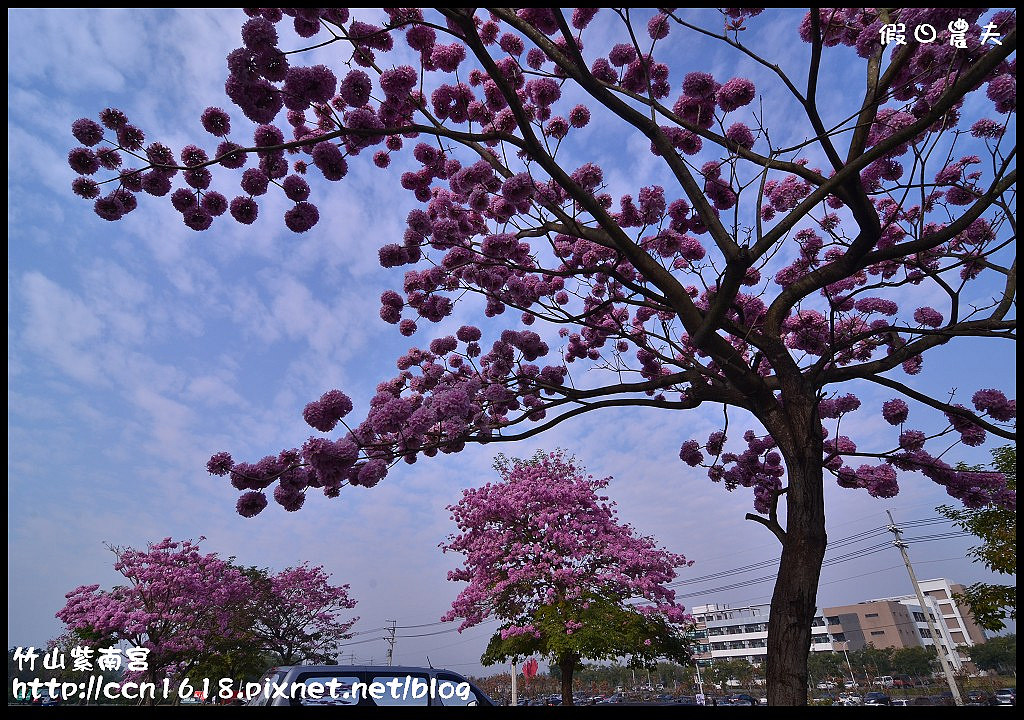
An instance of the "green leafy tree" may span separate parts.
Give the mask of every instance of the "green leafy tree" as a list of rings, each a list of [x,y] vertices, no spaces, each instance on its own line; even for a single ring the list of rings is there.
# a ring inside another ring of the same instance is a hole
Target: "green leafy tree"
[[[893,671],[900,674],[920,677],[929,675],[933,670],[937,657],[933,647],[908,647],[893,650],[890,657]]]
[[[751,663],[744,659],[732,659],[724,661],[716,661],[708,673],[707,673],[713,683],[727,690],[731,681],[737,683],[741,686],[748,689],[752,683],[756,673]]]
[[[850,661],[854,668],[863,672],[870,682],[873,677],[892,673],[892,648],[876,648],[870,642],[867,646],[858,650],[849,652]]]
[[[966,648],[972,662],[980,669],[984,670],[1007,671],[1015,673],[1016,669],[1016,634],[996,637],[984,643]]]
[[[844,656],[834,653],[816,652],[810,654],[808,658],[808,667],[809,683],[814,684],[822,681],[844,676],[846,671]]]
[[[644,614],[617,601],[592,597],[581,602],[575,601],[538,606],[532,617],[535,633],[502,636],[500,632],[492,637],[481,659],[482,663],[488,665],[534,655],[540,655],[552,659],[551,674],[557,673],[562,679],[563,704],[569,704],[572,696],[572,680],[584,659],[599,660],[626,656],[631,667],[656,669],[659,657],[688,662],[690,658],[689,643],[678,627],[661,616]],[[574,628],[570,634],[566,629],[566,617],[575,617]]]
[[[936,509],[963,529],[983,540],[983,545],[971,549],[970,555],[983,563],[989,570],[1004,575],[1016,575],[1016,509],[990,505],[979,509],[957,509],[947,506],[942,506]],[[996,632],[1004,629],[1006,618],[1016,620],[1016,586],[978,582],[969,586],[957,599],[970,607],[977,623],[986,629]],[[1016,457],[1015,446],[1007,445],[993,450],[993,469],[1006,477],[1007,487],[1015,491],[1015,475]],[[965,469],[980,471],[980,465]]]

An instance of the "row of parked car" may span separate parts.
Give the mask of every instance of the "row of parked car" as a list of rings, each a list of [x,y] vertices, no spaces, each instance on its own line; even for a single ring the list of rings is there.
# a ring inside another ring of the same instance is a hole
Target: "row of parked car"
[[[709,706],[715,705],[728,706],[750,706],[767,704],[764,699],[741,693],[724,696],[706,696],[702,697],[691,695],[676,696],[666,693],[655,695],[617,693],[607,696],[600,695],[588,696],[582,693],[576,693],[573,701],[577,705],[671,705],[698,706],[702,704]],[[556,694],[536,698],[519,700],[518,705],[561,705],[561,696]]]
[[[869,692],[863,697],[863,705],[944,706],[953,706],[955,704],[951,691],[946,691],[940,694],[928,696],[924,695],[906,698],[894,698],[882,692]],[[993,693],[983,690],[970,690],[962,698],[966,706],[990,706],[1003,705],[1016,706],[1016,693],[1015,688],[1003,688]]]

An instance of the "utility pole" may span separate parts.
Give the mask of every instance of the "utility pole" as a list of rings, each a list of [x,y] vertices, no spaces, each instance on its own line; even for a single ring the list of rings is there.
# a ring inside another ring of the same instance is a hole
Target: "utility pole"
[[[511,664],[511,706],[518,706],[517,685],[517,670],[516,663],[514,660]]]
[[[388,636],[384,638],[388,643],[389,645],[387,652],[387,666],[393,666],[393,652],[396,640],[395,634],[396,634],[396,620],[385,620],[391,625],[387,628],[388,632]]]
[[[896,525],[891,513],[887,510],[890,523],[888,530],[894,534],[895,538],[893,543],[900,551],[924,615],[941,665],[956,705],[963,706],[963,701],[941,642],[941,637],[936,628],[929,608],[926,604],[925,599],[911,564],[907,550],[907,545],[902,539],[902,530]]]

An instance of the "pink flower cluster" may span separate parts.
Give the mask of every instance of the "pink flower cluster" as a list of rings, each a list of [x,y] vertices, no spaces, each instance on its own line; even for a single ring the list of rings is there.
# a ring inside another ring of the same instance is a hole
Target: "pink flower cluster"
[[[459,630],[472,627],[492,616],[506,621],[502,638],[540,632],[532,618],[546,606],[564,602],[581,609],[589,597],[598,597],[620,603],[634,596],[652,601],[649,611],[681,622],[686,614],[674,601],[674,592],[665,586],[676,577],[676,569],[691,564],[682,556],[657,547],[653,538],[635,535],[633,528],[617,521],[614,503],[598,493],[607,486],[609,479],[595,479],[562,453],[539,455],[530,461],[515,461],[503,472],[501,481],[464,491],[460,502],[448,507],[460,531],[441,545],[443,551],[464,554],[464,566],[448,573],[449,580],[468,583],[442,620],[462,620]],[[578,614],[562,622],[562,633],[576,632],[585,626],[586,614]]]

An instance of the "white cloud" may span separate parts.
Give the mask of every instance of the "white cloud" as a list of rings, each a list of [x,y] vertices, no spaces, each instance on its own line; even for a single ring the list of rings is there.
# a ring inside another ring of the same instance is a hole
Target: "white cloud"
[[[82,345],[99,338],[104,326],[97,316],[79,299],[38,272],[29,272],[22,277],[22,286],[27,306],[24,335],[27,344],[35,351],[45,355],[72,378],[92,384],[101,380],[101,371],[96,361],[90,358]]]

